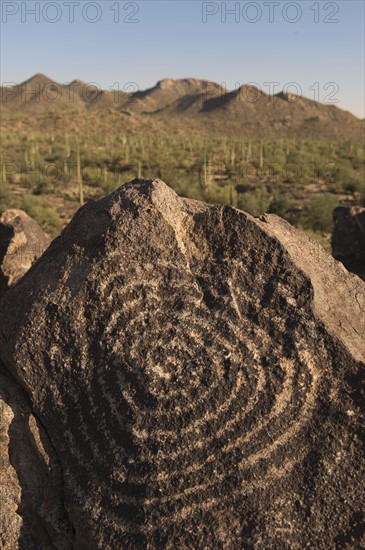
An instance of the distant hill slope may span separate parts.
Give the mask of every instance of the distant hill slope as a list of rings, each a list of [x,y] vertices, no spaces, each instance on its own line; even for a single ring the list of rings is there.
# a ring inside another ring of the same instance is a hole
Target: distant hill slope
[[[41,127],[45,115],[50,126],[59,115],[66,118],[70,115],[76,127],[91,124],[95,117],[90,114],[101,113],[109,119],[104,131],[110,126],[111,119],[118,130],[146,127],[153,131],[162,128],[166,133],[184,134],[188,132],[199,134],[258,137],[288,137],[362,140],[364,136],[364,121],[333,105],[325,105],[306,98],[283,93],[269,95],[252,86],[245,85],[234,91],[229,91],[214,82],[189,78],[175,80],[169,79],[160,80],[153,88],[142,91],[133,90],[132,84],[124,90],[102,90],[96,84],[74,80],[67,84],[60,84],[41,74],[37,74],[28,80],[14,87],[0,87],[1,109],[6,118],[14,114],[31,117],[33,126]],[[103,127],[103,121],[98,121],[97,127]]]

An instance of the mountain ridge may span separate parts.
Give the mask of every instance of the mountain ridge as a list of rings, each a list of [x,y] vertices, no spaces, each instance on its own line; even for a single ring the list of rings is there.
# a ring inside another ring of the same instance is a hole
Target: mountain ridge
[[[317,102],[311,99],[282,91],[275,94],[267,94],[259,88],[246,83],[234,90],[230,90],[212,81],[193,78],[172,79],[168,78],[160,80],[153,86],[144,90],[135,89],[136,83],[127,83],[123,90],[115,89],[103,90],[94,82],[88,83],[75,79],[67,83],[60,83],[41,73],[37,74],[25,81],[13,87],[0,87],[2,113],[12,114],[14,113],[38,116],[48,113],[64,114],[71,111],[77,116],[86,115],[90,112],[126,112],[144,120],[158,119],[175,133],[175,127],[190,128],[193,118],[198,133],[204,133],[204,126],[207,122],[214,127],[219,125],[221,134],[228,135],[239,135],[243,132],[247,135],[267,137],[286,136],[330,138],[332,132],[334,138],[349,139],[362,139],[364,128],[364,120],[336,106]]]

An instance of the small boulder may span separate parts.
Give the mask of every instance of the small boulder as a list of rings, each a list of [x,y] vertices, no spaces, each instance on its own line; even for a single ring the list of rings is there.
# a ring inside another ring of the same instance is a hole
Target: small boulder
[[[23,211],[16,209],[10,209],[3,212],[0,218],[0,296],[11,286],[17,282],[28,270],[37,258],[41,256],[44,251],[50,244],[50,239],[36,222]]]
[[[348,271],[356,274],[365,281],[365,208],[361,207],[341,207],[334,208],[333,214],[334,226],[332,237],[332,254],[335,259],[341,261]]]

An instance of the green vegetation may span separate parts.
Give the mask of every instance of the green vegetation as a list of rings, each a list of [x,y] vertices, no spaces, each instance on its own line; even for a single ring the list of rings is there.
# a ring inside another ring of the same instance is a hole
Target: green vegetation
[[[213,139],[173,137],[169,138],[152,135],[129,136],[125,135],[59,135],[8,133],[2,136],[1,163],[0,211],[13,205],[24,209],[52,234],[56,234],[81,204],[90,199],[97,199],[135,177],[161,178],[183,196],[215,203],[229,204],[255,215],[265,212],[275,213],[325,242],[332,227],[332,209],[339,204],[364,204],[365,198],[364,166],[365,162],[364,149],[360,144],[350,141],[327,142],[323,141],[289,139],[267,140],[251,140]]]
[[[42,226],[45,231],[52,233],[54,229],[60,227],[62,223],[59,214],[54,208],[48,205],[46,200],[32,195],[26,195],[19,200],[17,207],[25,211]]]

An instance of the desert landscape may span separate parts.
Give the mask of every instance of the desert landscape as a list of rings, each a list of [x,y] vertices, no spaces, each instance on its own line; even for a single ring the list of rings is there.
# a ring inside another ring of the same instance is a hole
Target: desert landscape
[[[0,100],[0,550],[359,550],[365,547],[365,223],[364,3],[351,0],[332,2],[160,2],[154,1],[38,2],[11,0],[0,4],[2,58]]]
[[[205,201],[231,205],[257,215],[267,212],[275,213],[316,238],[330,251],[330,234],[332,230],[332,210],[339,205],[352,206],[363,205],[365,194],[364,169],[364,121],[333,105],[325,105],[303,97],[280,93],[271,96],[252,86],[242,86],[231,93],[216,83],[197,79],[163,80],[150,89],[132,93],[100,90],[97,86],[75,80],[68,85],[62,85],[38,73],[29,80],[14,87],[3,87],[1,91],[2,175],[2,208],[16,207],[25,210],[52,236],[56,236],[83,201],[100,198],[135,177],[164,179],[179,195]]]

